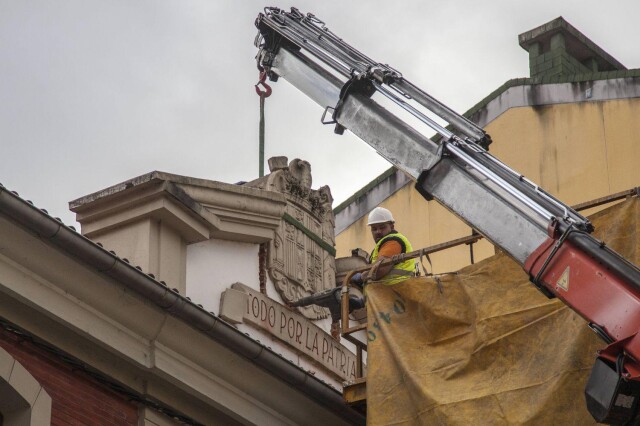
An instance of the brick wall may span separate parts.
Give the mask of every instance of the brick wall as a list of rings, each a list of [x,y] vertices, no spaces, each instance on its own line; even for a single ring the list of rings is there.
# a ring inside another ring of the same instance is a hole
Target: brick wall
[[[530,74],[531,78],[540,77],[580,74],[593,72],[597,71],[597,64],[594,58],[590,58],[589,63],[584,64],[577,60],[567,49],[564,35],[560,32],[551,37],[549,44],[544,46],[539,43],[535,43],[529,46],[529,52]]]
[[[19,336],[0,328],[0,346],[15,358],[39,383],[47,392],[52,399],[51,425],[69,426],[90,425],[108,426],[125,425],[137,425],[138,416],[136,404],[130,402],[124,397],[106,388],[81,371],[74,371],[70,365],[61,361],[58,356],[49,353],[28,341],[22,340]]]
[[[559,48],[542,54],[530,59],[530,73],[531,77],[537,77],[559,75],[566,75],[586,73],[593,71],[563,50]]]

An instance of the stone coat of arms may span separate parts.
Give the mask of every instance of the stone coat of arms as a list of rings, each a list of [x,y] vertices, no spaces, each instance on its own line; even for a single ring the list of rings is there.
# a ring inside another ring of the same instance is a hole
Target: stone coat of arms
[[[287,204],[284,215],[273,239],[269,244],[267,259],[267,271],[278,292],[286,304],[295,301],[302,297],[335,287],[335,240],[334,233],[335,221],[332,209],[332,197],[328,185],[316,190],[311,189],[312,181],[310,163],[296,158],[287,164],[287,157],[274,157],[269,160],[270,174],[250,184],[259,188],[279,192],[285,195]],[[326,318],[329,310],[313,305],[298,308],[301,314],[312,320]]]

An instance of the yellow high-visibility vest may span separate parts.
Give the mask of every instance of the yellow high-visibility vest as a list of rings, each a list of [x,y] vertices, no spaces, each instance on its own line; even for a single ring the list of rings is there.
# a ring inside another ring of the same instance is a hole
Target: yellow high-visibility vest
[[[391,285],[399,283],[415,275],[415,259],[409,259],[397,264],[396,264],[390,272],[376,281],[387,285]],[[399,242],[402,248],[402,253],[408,253],[413,251],[411,244],[405,236],[396,231],[393,231],[379,240],[370,256],[369,261],[371,264],[375,263],[378,258],[379,249],[384,243],[392,240]]]

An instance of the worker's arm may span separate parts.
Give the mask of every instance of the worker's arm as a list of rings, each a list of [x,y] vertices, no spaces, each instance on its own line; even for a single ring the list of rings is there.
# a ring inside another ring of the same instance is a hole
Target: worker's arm
[[[385,265],[378,268],[375,275],[372,275],[369,279],[368,273],[372,271],[368,271],[363,274],[363,280],[370,279],[374,281],[380,279],[386,275],[392,270],[394,266],[393,264],[388,264],[390,265]],[[379,256],[377,261],[383,261],[390,258],[383,256]]]
[[[400,243],[396,241],[391,240],[384,243],[380,248],[378,253],[378,257],[376,262],[385,260],[402,253],[402,247]],[[370,276],[370,271],[363,273],[362,277],[364,282],[368,279],[375,281],[381,279],[389,273],[395,266],[394,264],[382,265],[384,266],[379,267],[375,275],[376,276]]]

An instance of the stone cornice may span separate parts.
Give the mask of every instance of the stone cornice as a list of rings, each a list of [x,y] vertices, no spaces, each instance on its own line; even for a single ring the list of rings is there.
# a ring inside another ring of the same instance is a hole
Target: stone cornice
[[[220,220],[220,227],[212,230],[212,237],[226,239],[234,241],[260,243],[272,239],[274,230],[278,227],[286,206],[286,198],[280,193],[241,186],[208,181],[206,185],[199,185],[193,182],[176,182],[177,186],[188,196]]]
[[[211,238],[220,238],[234,241],[259,243],[271,240],[286,207],[286,200],[284,196],[276,192],[158,172],[151,172],[78,199],[69,203],[71,210],[75,212],[85,235],[94,235],[124,224],[147,217],[163,220],[179,231],[187,243],[202,241]]]

